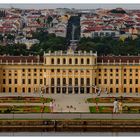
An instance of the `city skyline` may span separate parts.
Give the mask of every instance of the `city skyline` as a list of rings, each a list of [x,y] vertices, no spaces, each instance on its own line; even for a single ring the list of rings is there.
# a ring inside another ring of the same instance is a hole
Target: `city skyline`
[[[0,4],[0,8],[12,8],[10,7],[25,9],[42,9],[49,8],[47,9],[63,8],[68,8],[83,9],[96,9],[100,8],[109,9],[117,8],[120,7],[118,8],[131,9],[139,9],[140,5],[140,4],[108,4],[104,3],[100,4],[78,4],[80,3],[74,4],[59,4],[61,3],[55,4],[46,4],[48,3],[42,4],[34,4],[30,3],[32,4]]]

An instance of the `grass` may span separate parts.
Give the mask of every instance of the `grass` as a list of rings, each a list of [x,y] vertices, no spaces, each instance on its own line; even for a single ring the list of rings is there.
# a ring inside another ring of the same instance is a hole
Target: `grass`
[[[18,96],[20,97],[0,97],[0,103],[42,103],[42,102],[46,103],[50,103],[52,100],[52,98],[48,98],[36,97],[22,97]]]
[[[0,113],[16,113],[14,114],[19,113],[41,113],[42,106],[14,106],[14,110],[10,108],[12,107],[8,106],[0,106]],[[50,111],[49,107],[47,106],[45,106],[44,111],[45,113],[49,113]],[[10,111],[7,111],[8,110]]]
[[[99,97],[95,98],[88,98],[87,101],[89,103],[113,103],[113,101],[114,101],[116,97]],[[121,96],[116,99],[123,101],[123,103],[140,103],[140,98],[138,97],[121,97]]]
[[[89,106],[90,113],[109,113],[109,114],[113,112],[113,106],[98,106],[98,110],[95,106]],[[134,114],[139,114],[140,112],[140,107],[139,106],[135,106],[127,107],[127,109],[125,105],[123,108],[123,113],[128,113],[132,114],[136,113]]]

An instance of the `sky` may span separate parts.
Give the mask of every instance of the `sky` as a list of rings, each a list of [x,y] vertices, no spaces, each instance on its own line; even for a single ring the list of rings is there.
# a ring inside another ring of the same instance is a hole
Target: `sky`
[[[100,8],[111,9],[120,7],[126,9],[140,9],[140,4],[59,4],[61,3],[57,4],[48,4],[44,3],[46,4],[0,4],[0,8],[9,8],[11,7],[25,9],[43,9],[47,8],[48,9],[63,8],[69,8],[84,9],[95,9]]]

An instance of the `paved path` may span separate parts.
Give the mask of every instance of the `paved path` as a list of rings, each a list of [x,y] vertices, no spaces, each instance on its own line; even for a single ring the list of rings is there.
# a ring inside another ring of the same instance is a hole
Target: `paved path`
[[[31,119],[42,119],[40,118],[45,119],[140,119],[140,114],[94,114],[84,113],[86,114],[82,113],[81,114],[79,113],[53,113],[54,114],[48,113],[40,113],[36,114],[0,114],[0,119],[17,119],[15,118],[28,119],[26,118]]]

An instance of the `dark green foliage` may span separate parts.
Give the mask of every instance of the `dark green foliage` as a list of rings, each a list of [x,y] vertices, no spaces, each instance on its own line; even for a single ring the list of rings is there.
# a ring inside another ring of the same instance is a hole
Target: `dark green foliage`
[[[97,51],[98,55],[129,55],[127,54],[132,55],[136,55],[140,54],[140,37],[139,37],[136,39],[132,40],[132,38],[128,38],[123,41],[118,39],[110,38],[112,37],[109,37],[105,38],[93,38],[95,39],[89,38],[81,38],[81,39],[78,45],[77,50],[82,50],[91,51],[89,50]]]

